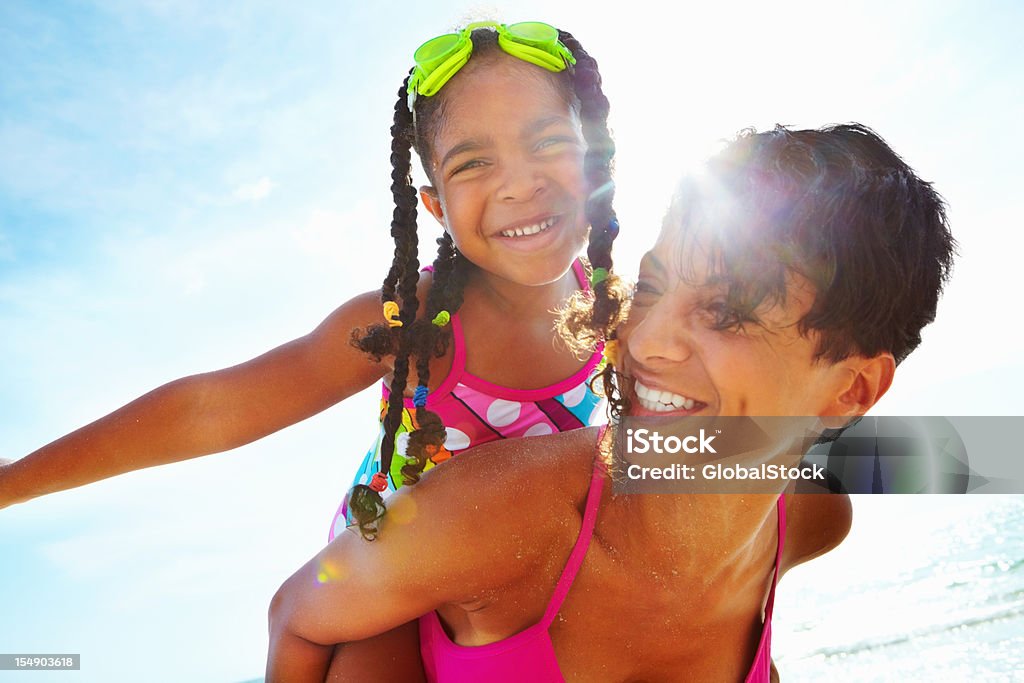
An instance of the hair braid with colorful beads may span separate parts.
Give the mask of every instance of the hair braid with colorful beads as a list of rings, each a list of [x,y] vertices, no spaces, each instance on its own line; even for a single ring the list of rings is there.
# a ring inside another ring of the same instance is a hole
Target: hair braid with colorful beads
[[[601,77],[596,63],[570,34],[560,31],[560,39],[578,59],[573,77],[576,95],[579,99],[584,134],[588,147],[584,162],[584,169],[591,191],[586,210],[591,229],[587,254],[592,268],[592,292],[577,292],[562,309],[557,331],[576,353],[590,353],[602,340],[606,345],[606,359],[614,358],[614,331],[625,316],[629,294],[628,288],[619,277],[612,272],[612,245],[619,232],[619,224],[613,209],[614,187],[612,176],[615,147],[607,125],[609,104],[601,86]],[[595,380],[608,387],[613,386],[615,369],[613,362],[607,362]],[[613,404],[612,409],[616,414],[618,406]]]
[[[353,335],[353,344],[378,359],[390,354],[395,357],[388,408],[384,420],[384,429],[393,437],[382,442],[381,469],[370,484],[355,485],[349,495],[348,506],[351,515],[364,537],[371,539],[377,534],[377,522],[385,511],[381,494],[384,489],[394,450],[394,435],[402,419],[403,397],[408,377],[410,330],[418,310],[416,291],[418,272],[417,197],[411,181],[411,148],[409,132],[412,126],[412,116],[405,99],[408,77],[399,89],[391,132],[392,193],[395,205],[390,231],[395,244],[393,261],[382,286],[382,302],[393,302],[397,296],[401,298],[397,325],[381,324],[370,326],[361,336],[358,330]]]

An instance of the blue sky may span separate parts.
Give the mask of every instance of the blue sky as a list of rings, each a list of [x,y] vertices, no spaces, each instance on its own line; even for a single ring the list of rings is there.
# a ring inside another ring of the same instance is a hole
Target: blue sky
[[[172,378],[237,363],[308,331],[344,299],[378,285],[388,262],[388,127],[395,94],[415,46],[477,11],[465,3],[225,3],[97,1],[0,4],[0,331],[0,457],[19,457]],[[602,64],[619,151],[617,207],[623,226],[618,263],[629,274],[654,238],[674,181],[718,140],[746,126],[813,125],[855,120],[872,126],[946,197],[962,253],[938,316],[877,411],[892,414],[1023,414],[1018,275],[1024,244],[1016,202],[1024,144],[1015,129],[1024,118],[1024,62],[1015,36],[1024,12],[1016,3],[785,4],[742,3],[672,8],[661,2],[495,3],[481,12],[510,20],[543,19],[573,31]],[[42,680],[139,680],[235,682],[261,674],[266,645],[265,608],[277,585],[318,548],[354,467],[375,432],[372,389],[290,430],[229,454],[133,474],[0,512],[0,652],[81,652],[89,670]]]

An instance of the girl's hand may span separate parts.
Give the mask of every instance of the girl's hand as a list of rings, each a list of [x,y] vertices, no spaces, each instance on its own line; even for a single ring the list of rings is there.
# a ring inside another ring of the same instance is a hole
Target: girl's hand
[[[5,489],[4,483],[5,473],[4,471],[6,467],[14,462],[12,459],[0,458],[0,510],[6,507],[11,503],[3,498]]]

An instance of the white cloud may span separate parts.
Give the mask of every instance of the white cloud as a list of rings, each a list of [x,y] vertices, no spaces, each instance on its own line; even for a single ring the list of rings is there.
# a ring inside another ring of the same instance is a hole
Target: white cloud
[[[233,197],[237,200],[244,202],[254,202],[262,200],[266,198],[277,185],[269,177],[263,177],[257,181],[239,186],[233,191]]]

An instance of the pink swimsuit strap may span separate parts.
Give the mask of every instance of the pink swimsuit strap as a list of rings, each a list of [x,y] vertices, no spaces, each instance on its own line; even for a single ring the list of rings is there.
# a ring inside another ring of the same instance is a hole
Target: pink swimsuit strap
[[[453,360],[449,372],[436,389],[431,392],[427,399],[427,407],[432,409],[443,400],[460,384],[484,393],[495,398],[512,401],[527,402],[542,400],[565,393],[588,381],[589,377],[602,360],[603,343],[599,344],[584,366],[568,378],[549,386],[536,389],[513,389],[499,385],[474,375],[466,370],[467,354],[460,314],[456,311],[450,319],[453,341]],[[582,291],[589,292],[590,288],[583,263],[577,258],[572,265],[572,270]],[[414,404],[412,398],[405,398],[405,407],[412,408]],[[386,386],[382,389],[385,400],[390,396]],[[427,266],[422,270],[433,271],[432,266]]]
[[[786,533],[786,519],[785,494],[779,496],[777,504],[778,537],[772,585],[765,605],[763,626],[761,635],[752,665],[744,683],[769,683],[771,666],[771,625],[773,613],[774,603]]]
[[[563,681],[548,630],[561,608],[582,565],[593,535],[605,477],[605,467],[599,457],[595,457],[594,465],[579,534],[541,620],[522,631],[500,641],[480,646],[459,646],[447,636],[435,610],[420,618],[421,649],[428,680],[443,683],[467,683],[486,679],[492,683],[509,683],[526,680],[542,683]],[[784,495],[777,501],[778,537],[772,585],[766,603],[761,637],[745,683],[769,683],[771,667],[771,623],[786,531],[786,515]]]
[[[581,567],[590,544],[594,530],[604,482],[606,469],[598,454],[595,458],[589,489],[585,505],[582,524],[579,535],[558,581],[550,601],[539,625],[543,629],[548,629],[553,622],[562,606]],[[599,430],[598,443],[600,444],[605,431],[605,425]]]
[[[540,621],[503,640],[479,646],[462,646],[454,643],[444,630],[436,611],[429,612],[419,619],[420,643],[425,670],[429,681],[444,683],[466,683],[485,680],[491,683],[510,683],[528,680],[538,683],[560,683],[565,680],[560,673],[549,630],[563,603],[583,562],[593,534],[605,478],[604,463],[596,456],[579,534],[554,589],[552,596]]]
[[[530,390],[512,389],[487,381],[465,370],[467,353],[464,341],[461,320],[458,311],[451,318],[453,335],[455,340],[453,364],[449,376],[457,382],[502,399],[524,402],[532,401],[566,392],[586,381],[602,358],[603,345],[596,349],[584,366],[571,376],[551,386]],[[571,265],[581,291],[590,292],[590,285],[582,262],[577,258]]]

